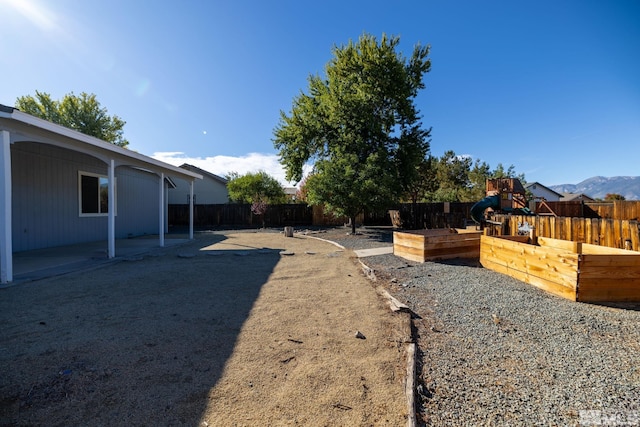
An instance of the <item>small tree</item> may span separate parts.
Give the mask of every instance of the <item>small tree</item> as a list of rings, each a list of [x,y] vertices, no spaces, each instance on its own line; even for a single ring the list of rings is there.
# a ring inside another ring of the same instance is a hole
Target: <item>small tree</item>
[[[226,178],[228,179],[227,186],[229,197],[233,202],[251,204],[255,202],[264,202],[270,204],[284,203],[286,198],[284,190],[278,181],[263,171],[255,173],[250,172],[243,175],[233,172],[229,173]]]
[[[613,200],[623,201],[627,199],[622,195],[615,193],[607,193],[605,196],[604,200],[607,201],[615,201]]]
[[[81,93],[78,97],[70,92],[60,101],[53,100],[48,93],[36,91],[35,96],[28,95],[20,97],[16,100],[15,107],[26,113],[78,131],[125,148],[130,143],[123,137],[123,127],[127,123],[115,115],[109,116],[106,108],[101,107],[94,94]]]
[[[260,216],[260,217],[262,221],[262,225],[263,229],[265,227],[265,223],[264,214],[267,212],[268,208],[268,204],[264,201],[260,199],[254,201],[251,206],[251,212],[256,215]]]
[[[265,224],[264,216],[267,211],[270,204],[276,204],[285,203],[286,197],[284,190],[278,181],[263,171],[255,173],[248,173],[244,175],[240,175],[236,172],[232,172],[227,175],[227,189],[229,194],[229,198],[234,202],[251,204],[251,212],[261,218],[263,228]]]

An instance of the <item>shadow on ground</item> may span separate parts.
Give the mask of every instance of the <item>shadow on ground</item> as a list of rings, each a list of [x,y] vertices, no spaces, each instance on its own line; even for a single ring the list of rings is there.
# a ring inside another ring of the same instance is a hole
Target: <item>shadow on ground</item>
[[[225,240],[224,236],[211,234],[173,252],[125,261],[95,270],[75,273],[0,290],[0,425],[198,425],[207,403],[208,394],[222,375],[226,361],[232,354],[237,336],[263,286],[280,258],[278,249],[245,248],[241,251],[201,251],[203,247]]]

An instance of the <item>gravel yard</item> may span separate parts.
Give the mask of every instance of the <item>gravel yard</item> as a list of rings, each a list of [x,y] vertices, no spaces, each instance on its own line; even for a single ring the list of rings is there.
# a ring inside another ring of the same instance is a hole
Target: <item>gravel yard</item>
[[[640,425],[640,304],[609,306],[571,302],[549,294],[504,275],[483,268],[475,261],[429,262],[422,264],[404,260],[393,255],[381,255],[362,259],[366,264],[374,269],[379,281],[386,285],[395,297],[409,305],[415,314],[414,325],[420,352],[418,387],[418,409],[425,425],[442,426],[459,425]],[[359,236],[350,236],[340,229],[317,235],[352,249],[362,249],[392,244],[391,230],[363,228]]]

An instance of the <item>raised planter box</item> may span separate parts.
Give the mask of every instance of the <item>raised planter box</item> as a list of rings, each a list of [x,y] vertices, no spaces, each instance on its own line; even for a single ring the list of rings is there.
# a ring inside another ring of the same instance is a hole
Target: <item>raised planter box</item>
[[[412,261],[419,262],[457,258],[478,258],[480,250],[480,241],[481,231],[460,229],[433,229],[429,230],[419,230],[399,232],[394,232],[393,239],[395,255]]]
[[[537,246],[500,237],[483,236],[480,245],[480,262],[484,267],[510,276],[556,295],[575,301],[588,302],[640,302],[640,252],[626,250],[568,241],[539,237]]]

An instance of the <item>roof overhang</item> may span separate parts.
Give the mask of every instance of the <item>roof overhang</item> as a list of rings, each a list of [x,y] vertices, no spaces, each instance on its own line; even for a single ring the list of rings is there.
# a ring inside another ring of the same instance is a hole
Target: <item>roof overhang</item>
[[[157,173],[163,173],[169,176],[190,181],[203,178],[202,175],[149,157],[116,145],[65,127],[25,113],[13,108],[0,105],[0,130],[10,131],[10,142],[36,142],[48,144],[84,153],[108,162],[113,159],[116,166],[129,166],[148,170]]]

